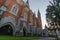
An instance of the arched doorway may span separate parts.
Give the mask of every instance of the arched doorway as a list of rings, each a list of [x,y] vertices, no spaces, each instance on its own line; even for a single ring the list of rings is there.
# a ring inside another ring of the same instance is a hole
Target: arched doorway
[[[23,28],[23,36],[26,36],[26,30],[27,29]]]
[[[0,35],[13,35],[13,30],[11,26],[10,25],[6,25],[0,28]]]

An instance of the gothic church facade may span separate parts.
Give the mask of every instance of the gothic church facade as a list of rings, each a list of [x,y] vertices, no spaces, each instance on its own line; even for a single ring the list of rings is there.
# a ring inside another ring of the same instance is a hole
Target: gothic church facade
[[[35,13],[33,13],[31,9],[28,7],[30,6],[28,0],[27,0],[26,4],[23,0],[0,0],[0,34],[8,34],[16,36],[20,36],[33,35],[34,34],[41,35],[42,31],[40,30],[42,30],[42,26],[41,17],[39,10],[38,11],[37,15],[38,14],[37,16],[39,17],[36,17]],[[2,31],[3,31],[3,32],[2,33]]]

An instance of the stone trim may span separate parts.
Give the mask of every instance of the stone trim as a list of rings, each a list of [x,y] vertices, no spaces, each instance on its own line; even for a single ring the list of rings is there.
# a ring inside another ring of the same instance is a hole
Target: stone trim
[[[11,13],[16,16],[17,16],[18,10],[19,8],[15,5],[13,5],[10,12]],[[16,14],[12,12],[13,8],[13,7],[17,7],[17,9]]]

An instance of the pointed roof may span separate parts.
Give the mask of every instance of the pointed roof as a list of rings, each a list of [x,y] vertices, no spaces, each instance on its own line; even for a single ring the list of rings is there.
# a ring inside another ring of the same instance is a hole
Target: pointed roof
[[[41,15],[39,9],[38,10],[38,15]]]
[[[29,0],[28,0],[26,2],[29,6]]]
[[[39,19],[41,16],[39,9],[38,10],[37,15]]]

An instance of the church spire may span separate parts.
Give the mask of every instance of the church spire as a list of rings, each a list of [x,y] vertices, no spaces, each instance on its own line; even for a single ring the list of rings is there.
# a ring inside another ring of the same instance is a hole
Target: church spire
[[[27,0],[26,3],[29,4],[29,1]]]
[[[29,6],[29,0],[28,0],[26,2]]]
[[[39,9],[38,10],[38,15],[37,15],[39,19],[41,16]]]

